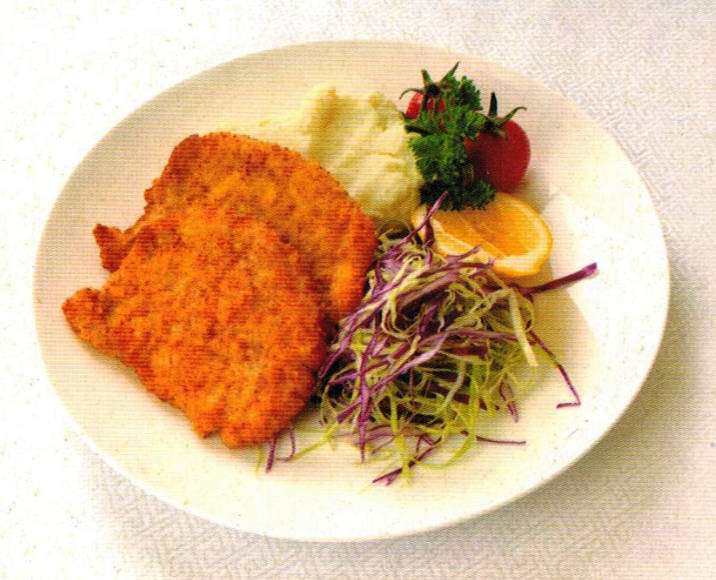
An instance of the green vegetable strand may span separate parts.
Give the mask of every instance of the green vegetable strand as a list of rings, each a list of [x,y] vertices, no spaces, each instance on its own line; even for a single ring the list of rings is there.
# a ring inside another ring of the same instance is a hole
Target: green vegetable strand
[[[416,135],[411,141],[411,147],[416,158],[416,164],[425,181],[421,194],[421,201],[431,207],[444,192],[448,193],[442,204],[442,209],[457,210],[467,207],[482,207],[493,198],[496,190],[491,184],[482,180],[475,180],[473,170],[464,148],[464,139],[474,139],[478,133],[493,122],[489,116],[482,113],[480,93],[471,80],[464,76],[459,79],[455,76],[458,63],[436,84],[426,70],[422,71],[424,86],[419,89],[407,89],[423,95],[420,111],[415,119],[404,118],[406,130]]]
[[[399,474],[407,476],[415,465],[449,465],[466,453],[478,439],[480,417],[512,412],[512,386],[518,384],[517,369],[533,363],[535,355],[527,339],[534,322],[534,307],[531,300],[496,277],[488,266],[456,258],[442,258],[415,237],[399,240],[386,233],[381,239],[381,253],[384,257],[368,275],[368,289],[361,308],[344,321],[332,348],[333,359],[323,374],[320,409],[321,419],[333,436],[352,436],[361,449],[362,459],[385,458],[394,461],[391,479]],[[457,434],[464,440],[441,461],[426,463],[427,454],[452,440]]]

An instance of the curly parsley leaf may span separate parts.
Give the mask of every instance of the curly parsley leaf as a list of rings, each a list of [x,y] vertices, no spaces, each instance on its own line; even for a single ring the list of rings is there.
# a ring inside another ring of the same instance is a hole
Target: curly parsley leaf
[[[479,91],[471,80],[464,76],[460,80],[454,76],[457,64],[438,82],[433,82],[428,72],[422,71],[424,85],[422,89],[408,89],[423,94],[421,110],[415,119],[405,119],[406,131],[417,134],[411,141],[411,146],[416,158],[416,164],[424,179],[425,184],[421,192],[421,202],[431,205],[447,190],[448,194],[441,208],[458,210],[467,207],[482,207],[494,197],[495,188],[487,182],[474,179],[472,168],[464,149],[464,138],[473,139],[490,121],[489,117],[483,114]]]

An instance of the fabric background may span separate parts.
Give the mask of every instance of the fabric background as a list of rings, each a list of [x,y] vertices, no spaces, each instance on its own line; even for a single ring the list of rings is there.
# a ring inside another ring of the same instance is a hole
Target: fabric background
[[[716,570],[716,366],[714,352],[716,254],[715,93],[716,9],[711,1],[588,2],[332,1],[311,3],[273,0],[237,2],[4,2],[0,4],[0,129],[0,193],[3,209],[0,213],[0,349],[0,577],[5,578],[523,578],[707,578]],[[406,40],[472,53],[528,74],[580,106],[616,138],[647,183],[662,221],[671,261],[671,305],[663,345],[647,382],[626,415],[594,450],[550,484],[499,511],[441,531],[383,542],[332,545],[279,541],[222,528],[175,510],[139,490],[103,463],[72,430],[44,374],[32,329],[32,267],[45,218],[69,174],[96,141],[127,114],[165,88],[204,69],[245,54],[289,44],[326,39]]]

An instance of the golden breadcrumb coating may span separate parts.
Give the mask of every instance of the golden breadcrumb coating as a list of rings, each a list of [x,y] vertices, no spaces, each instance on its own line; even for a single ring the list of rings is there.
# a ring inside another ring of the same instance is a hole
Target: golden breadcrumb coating
[[[332,176],[315,162],[303,158],[300,154],[248,137],[222,132],[200,136],[194,135],[185,139],[175,148],[163,173],[145,193],[145,212],[135,225],[123,232],[116,228],[100,225],[95,228],[95,237],[100,248],[103,266],[113,272],[130,249],[140,228],[159,218],[170,209],[198,202],[219,206],[228,205],[242,213],[260,218],[276,230],[283,239],[299,251],[313,273],[330,317],[335,323],[359,304],[363,294],[365,274],[372,260],[377,244],[373,223]]]
[[[320,294],[316,291],[312,274],[297,250],[285,242],[268,226],[256,218],[242,216],[229,207],[213,207],[198,204],[172,209],[135,232],[131,248],[101,290],[84,288],[64,302],[63,311],[74,332],[91,345],[132,367],[149,390],[184,412],[202,437],[218,432],[228,448],[244,447],[268,440],[285,427],[304,406],[314,389],[315,372],[325,356],[326,344]]]

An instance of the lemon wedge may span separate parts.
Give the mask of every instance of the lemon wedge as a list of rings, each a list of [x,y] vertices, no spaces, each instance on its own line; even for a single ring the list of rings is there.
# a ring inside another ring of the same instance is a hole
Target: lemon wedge
[[[430,219],[434,234],[436,251],[445,255],[461,255],[479,246],[480,250],[473,258],[483,262],[494,260],[493,271],[509,278],[518,278],[536,274],[547,260],[552,249],[553,239],[549,227],[537,211],[523,200],[512,194],[497,192],[493,200],[482,209],[469,208],[458,211],[438,210]],[[412,213],[413,227],[418,227],[424,222],[428,207],[421,205]]]

